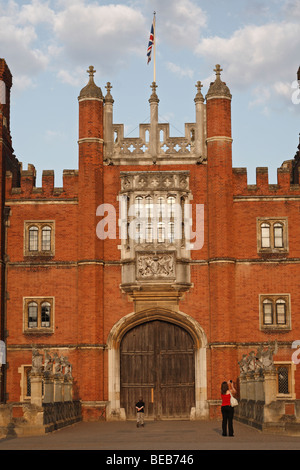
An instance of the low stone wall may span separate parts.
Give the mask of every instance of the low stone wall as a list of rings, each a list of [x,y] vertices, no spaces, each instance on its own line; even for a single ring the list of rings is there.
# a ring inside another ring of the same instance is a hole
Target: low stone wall
[[[81,403],[78,401],[71,401],[69,402],[60,402],[43,404],[39,406],[29,403],[12,403],[0,405],[0,438],[6,438],[36,435],[41,435],[72,424],[81,420]]]
[[[300,400],[276,400],[268,404],[260,401],[248,400],[243,399],[239,402],[239,406],[235,408],[235,419],[246,424],[266,432],[279,433],[284,433],[292,435],[300,435]]]

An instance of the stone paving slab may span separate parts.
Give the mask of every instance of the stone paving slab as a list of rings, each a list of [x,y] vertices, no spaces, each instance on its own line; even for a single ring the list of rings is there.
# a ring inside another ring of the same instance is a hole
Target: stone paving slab
[[[215,450],[300,450],[300,437],[287,435],[267,434],[239,422],[234,421],[234,437],[222,437],[221,432],[221,421],[147,421],[144,428],[137,428],[135,422],[131,421],[121,422],[81,422],[42,436],[23,437],[4,439],[0,440],[0,452],[4,450],[102,450],[115,452],[132,450],[137,451],[157,451],[162,450],[174,452],[180,450],[184,451]]]

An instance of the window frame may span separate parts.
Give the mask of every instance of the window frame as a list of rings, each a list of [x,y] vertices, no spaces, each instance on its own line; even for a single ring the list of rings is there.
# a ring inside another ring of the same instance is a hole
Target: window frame
[[[31,400],[31,395],[28,395],[28,381],[30,381],[30,377],[28,377],[31,372],[32,366],[32,364],[22,364],[18,369],[19,374],[21,375],[20,382],[20,389],[21,387],[20,394],[20,402],[27,402]]]
[[[278,399],[294,399],[296,398],[295,389],[295,380],[294,376],[295,372],[295,366],[292,362],[286,361],[275,361],[274,364],[276,371],[276,394]],[[279,376],[278,371],[280,368],[284,368],[288,370],[288,393],[279,393]]]
[[[28,220],[24,222],[24,256],[28,257],[45,256],[55,256],[55,220],[48,220],[38,221]],[[31,249],[30,245],[31,239],[30,233],[34,231],[32,230],[35,229],[34,232],[37,232],[37,239],[36,241],[37,245],[37,249]],[[45,229],[50,229],[50,239],[48,242],[49,249],[45,249],[44,246],[45,241],[43,237],[45,233]]]
[[[259,304],[260,319],[259,321],[261,331],[280,330],[291,330],[291,298],[290,294],[259,294]],[[271,305],[271,309],[272,323],[265,323],[265,310],[264,305]],[[284,309],[285,323],[278,322],[278,310],[277,305],[285,305]]]
[[[289,252],[288,237],[288,217],[257,217],[257,250],[259,254],[274,254],[287,253]],[[267,236],[263,236],[263,229],[267,229],[269,227],[269,246],[263,246],[263,241],[268,238]],[[278,235],[276,237],[276,229],[281,228],[281,246],[277,246]]]
[[[55,304],[54,297],[23,297],[23,334],[54,334],[54,322]],[[30,327],[29,324],[29,308],[31,304],[37,304],[37,325]],[[42,321],[42,308],[46,305],[50,307],[49,322],[49,326],[45,326],[46,322]]]
[[[133,197],[134,205],[134,213],[136,218],[143,222],[137,222],[135,228],[135,234],[134,241],[135,245],[156,245],[175,246],[176,242],[184,243],[184,238],[176,240],[175,220],[177,216],[176,209],[179,197],[174,193],[167,193],[159,194],[156,192],[152,194],[139,192],[135,192]],[[181,232],[184,233],[184,224],[185,204],[187,200],[186,196],[180,196],[181,220]]]

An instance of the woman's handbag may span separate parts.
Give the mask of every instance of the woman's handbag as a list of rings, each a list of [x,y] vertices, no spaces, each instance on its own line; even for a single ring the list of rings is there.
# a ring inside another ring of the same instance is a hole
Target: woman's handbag
[[[230,392],[231,397],[230,398],[230,406],[233,407],[237,406],[238,405],[238,401]]]

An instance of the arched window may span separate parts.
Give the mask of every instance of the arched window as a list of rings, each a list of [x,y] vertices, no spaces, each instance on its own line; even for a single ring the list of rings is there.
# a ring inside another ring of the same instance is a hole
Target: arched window
[[[25,221],[24,232],[25,235],[24,240],[24,256],[54,256],[55,234],[55,221]]]
[[[162,197],[158,197],[157,201],[158,203],[158,219],[161,220],[165,215],[165,199]]]
[[[142,238],[141,229],[141,224],[139,223],[138,222],[135,226],[135,239],[136,243],[140,243]]]
[[[168,215],[170,218],[174,218],[175,214],[175,208],[176,198],[174,196],[170,196],[167,198],[168,208]]]
[[[278,299],[276,302],[276,320],[277,324],[281,324],[282,325],[286,324],[286,304],[285,300],[281,299]]]
[[[175,229],[174,222],[169,222],[168,227],[168,241],[171,243],[173,243],[175,239]]]
[[[270,248],[271,245],[270,240],[270,225],[266,223],[262,223],[261,226],[261,247],[264,248]]]
[[[151,197],[149,196],[147,196],[146,199],[146,217],[147,219],[151,219],[153,216],[153,201]]]
[[[37,303],[33,302],[30,302],[28,305],[28,328],[36,328],[38,325],[38,307]]]
[[[272,325],[273,323],[273,303],[271,300],[267,299],[266,298],[263,302],[263,323],[266,325]]]
[[[38,251],[38,227],[34,226],[31,226],[29,229],[28,248],[29,251]]]
[[[153,239],[153,228],[152,223],[147,223],[146,228],[146,242],[148,243],[152,243]]]
[[[283,225],[280,223],[275,223],[274,226],[274,247],[277,248],[281,248],[284,246],[283,235]]]
[[[159,243],[164,243],[165,241],[165,226],[163,222],[159,222],[158,224],[157,231],[158,231],[157,235],[157,239]]]
[[[49,302],[43,302],[41,306],[41,326],[44,327],[50,327],[51,310],[51,306]]]
[[[50,251],[51,249],[51,227],[49,226],[44,226],[42,229],[42,251]]]
[[[137,196],[135,199],[135,213],[136,217],[141,217],[142,215],[142,210],[143,198],[141,196]]]

